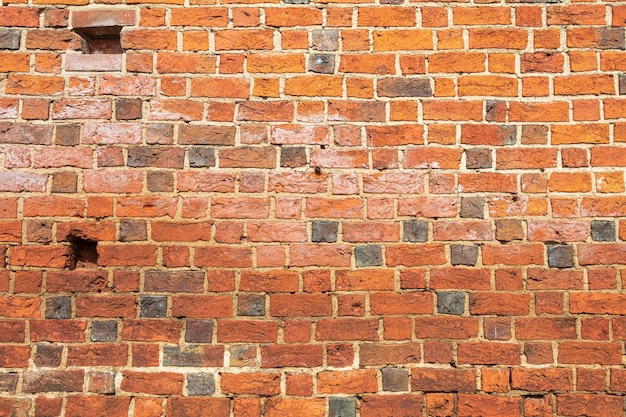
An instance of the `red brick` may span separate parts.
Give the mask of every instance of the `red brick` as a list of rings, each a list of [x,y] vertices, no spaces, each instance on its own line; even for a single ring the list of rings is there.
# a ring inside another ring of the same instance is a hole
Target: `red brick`
[[[569,416],[586,415],[590,417],[596,417],[612,415],[618,416],[622,413],[623,403],[622,398],[617,396],[604,395],[600,394],[559,394],[557,397],[557,411],[560,415]]]
[[[474,392],[476,389],[476,371],[472,369],[456,369],[434,368],[413,368],[411,376],[411,385],[413,390],[428,392],[437,392],[441,391],[448,392]]]
[[[470,417],[479,415],[485,417],[497,417],[506,415],[511,417],[520,416],[520,398],[513,398],[493,396],[483,395],[459,394],[458,399],[457,408],[459,417]]]
[[[157,395],[182,395],[183,379],[184,379],[182,374],[167,372],[146,372],[124,371],[121,385],[121,389],[126,392],[141,393]]]
[[[280,374],[275,372],[245,372],[243,373],[221,373],[221,383],[222,393],[227,394],[242,394],[263,395],[268,396],[280,394]]]
[[[226,398],[204,398],[182,397],[173,397],[168,399],[166,411],[168,415],[174,415],[182,417],[192,417],[202,413],[209,413],[213,416],[218,417],[228,417],[230,414],[230,401]],[[158,407],[158,412],[161,413],[161,407]]]

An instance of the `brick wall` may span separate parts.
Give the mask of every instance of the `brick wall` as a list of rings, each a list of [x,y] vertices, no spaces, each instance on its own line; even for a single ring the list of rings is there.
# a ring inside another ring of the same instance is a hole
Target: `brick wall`
[[[447,416],[474,417],[623,416],[626,379],[622,356],[626,337],[626,300],[622,273],[626,258],[626,200],[623,168],[626,164],[626,40],[626,5],[618,2],[482,1],[452,3],[360,0],[290,1],[221,0],[106,1],[90,4],[85,0],[2,0],[0,20],[0,416],[24,417],[85,416],[130,417]]]

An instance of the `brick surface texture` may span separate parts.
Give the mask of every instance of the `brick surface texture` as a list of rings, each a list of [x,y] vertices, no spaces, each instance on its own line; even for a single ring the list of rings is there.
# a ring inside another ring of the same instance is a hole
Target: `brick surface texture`
[[[384,417],[621,417],[625,410],[626,271],[626,2],[598,0],[460,0],[456,2],[383,0],[0,0],[0,416],[23,417]]]

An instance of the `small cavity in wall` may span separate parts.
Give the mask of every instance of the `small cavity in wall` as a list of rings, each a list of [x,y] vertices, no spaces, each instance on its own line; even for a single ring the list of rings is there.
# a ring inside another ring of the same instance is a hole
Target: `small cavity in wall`
[[[78,268],[92,268],[97,266],[98,258],[97,246],[98,242],[93,240],[86,239],[76,236],[71,235],[66,238],[71,244],[70,255],[66,267],[71,270]]]
[[[68,71],[120,71],[122,66],[122,55],[124,51],[121,46],[120,36],[122,27],[136,25],[136,13],[135,9],[112,9],[72,10],[71,19],[72,30],[83,38],[84,42],[82,54],[67,54],[65,68]]]

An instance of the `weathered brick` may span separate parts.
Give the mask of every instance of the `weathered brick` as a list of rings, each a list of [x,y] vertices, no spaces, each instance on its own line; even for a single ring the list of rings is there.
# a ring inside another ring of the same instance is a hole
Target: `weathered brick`
[[[311,242],[322,242],[333,243],[337,241],[338,226],[337,222],[320,221],[312,222],[312,229]]]
[[[210,396],[214,394],[215,390],[215,386],[214,375],[209,373],[194,373],[187,375],[187,391],[189,396]]]
[[[67,319],[71,318],[71,301],[69,297],[63,296],[58,297],[50,298],[46,300],[46,306],[45,319]]]
[[[462,315],[465,310],[465,300],[466,298],[465,293],[457,292],[437,292],[437,309],[438,313],[443,314]]]
[[[166,316],[167,312],[167,296],[151,296],[145,295],[141,297],[140,306],[140,317],[153,318],[161,318]]]
[[[551,245],[547,247],[548,261],[548,265],[553,268],[570,268],[574,267],[574,254],[573,247],[568,245]]]
[[[408,370],[400,368],[382,368],[382,383],[383,391],[388,391],[397,392],[408,391],[410,374]]]
[[[37,366],[42,367],[57,367],[61,365],[63,350],[63,345],[39,344],[36,348],[35,360],[34,361]]]
[[[428,222],[413,220],[409,221],[403,221],[403,241],[408,242],[426,242],[428,239],[428,229],[429,227]]]
[[[454,244],[450,246],[450,261],[452,265],[458,265],[475,266],[478,258],[478,246],[462,245],[458,245]]]
[[[383,263],[381,246],[377,245],[369,245],[365,246],[359,246],[355,247],[356,266],[359,267],[375,266],[379,266]]]
[[[0,32],[0,49],[18,50],[20,46],[21,35],[21,31],[13,29],[2,29]]]
[[[481,219],[484,218],[484,207],[486,202],[484,197],[462,197],[461,200],[460,212],[460,216],[464,218],[477,218]]]
[[[466,167],[469,169],[487,169],[492,167],[492,154],[489,149],[479,148],[472,148],[465,150],[466,160]]]
[[[616,237],[615,224],[613,221],[595,220],[591,222],[591,236],[594,241],[603,242],[614,242]]]

